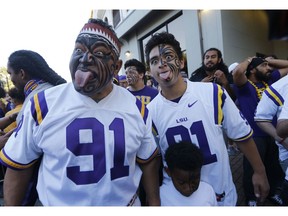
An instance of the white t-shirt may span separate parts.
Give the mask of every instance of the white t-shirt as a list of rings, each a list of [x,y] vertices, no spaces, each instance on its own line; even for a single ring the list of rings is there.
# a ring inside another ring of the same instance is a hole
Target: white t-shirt
[[[286,95],[288,94],[288,76],[285,76],[270,86],[263,92],[262,97],[259,103],[258,103],[254,119],[257,122],[272,122],[274,116],[278,117],[281,111],[285,96]],[[279,153],[279,159],[282,161],[288,159],[288,152],[286,148],[281,144],[276,141],[274,142],[278,145]]]
[[[225,194],[224,199],[217,205],[235,206],[237,202],[237,193],[233,182],[226,145],[223,136],[223,131],[226,132],[227,136],[233,140],[239,141],[244,140],[252,136],[253,132],[249,124],[244,118],[226,91],[218,85],[211,83],[192,82],[187,80],[187,87],[186,91],[178,103],[173,102],[163,97],[161,93],[156,96],[147,106],[151,114],[155,129],[158,133],[159,145],[163,156],[169,144],[178,142],[181,140],[191,142],[197,145],[204,154],[204,163],[201,173],[201,179],[211,185],[216,193],[220,195]],[[164,171],[164,180],[169,177]],[[163,161],[165,167],[165,161]]]
[[[193,194],[188,197],[183,196],[180,192],[178,192],[174,186],[172,181],[168,181],[160,187],[160,192],[161,206],[218,206],[214,190],[213,190],[212,186],[205,182],[201,181],[198,188]]]
[[[37,95],[26,107],[21,124],[11,136],[1,153],[1,160],[9,166],[18,169],[24,169],[36,160],[43,154],[43,158],[40,167],[37,188],[40,200],[44,206],[64,206],[68,205],[85,206],[93,205],[106,206],[123,206],[127,205],[137,190],[142,173],[136,161],[144,163],[152,157],[157,154],[157,147],[152,132],[152,122],[147,109],[143,113],[142,117],[140,113],[141,102],[124,88],[114,85],[112,92],[98,103],[90,98],[75,91],[72,83],[67,83],[50,89]]]

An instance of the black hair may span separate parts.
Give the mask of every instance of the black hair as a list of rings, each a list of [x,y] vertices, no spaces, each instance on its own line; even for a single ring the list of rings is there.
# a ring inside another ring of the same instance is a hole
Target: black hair
[[[0,87],[0,98],[5,98],[6,97],[6,93],[5,89],[1,86]]]
[[[173,34],[166,32],[160,32],[162,33],[157,33],[153,35],[149,41],[147,43],[145,47],[145,50],[146,60],[149,66],[149,54],[154,47],[161,44],[166,44],[171,45],[176,52],[180,60],[183,60],[183,54],[181,50],[180,44],[176,39]]]
[[[169,146],[165,153],[165,160],[169,169],[172,170],[176,168],[187,171],[192,171],[197,169],[201,169],[204,160],[203,155],[201,151],[195,144],[182,141],[178,142]]]
[[[146,73],[146,69],[144,64],[136,59],[130,59],[126,61],[124,65],[124,69],[126,69],[126,68],[131,66],[135,66],[138,72],[144,74]]]
[[[66,80],[64,79],[53,70],[51,69],[45,60],[41,55],[36,52],[29,50],[19,50],[14,52],[9,56],[8,60],[8,64],[17,74],[21,69],[23,70],[31,76],[32,78],[36,78],[41,79],[55,86],[64,83],[66,83]]]
[[[23,91],[20,91],[16,88],[15,87],[11,88],[8,92],[8,95],[13,99],[15,99],[19,101],[24,102],[25,98],[25,95]]]

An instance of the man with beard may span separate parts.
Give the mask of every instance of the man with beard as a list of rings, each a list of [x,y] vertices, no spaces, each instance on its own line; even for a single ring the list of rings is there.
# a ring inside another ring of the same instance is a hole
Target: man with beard
[[[209,82],[213,82],[218,84],[225,88],[228,93],[234,101],[235,97],[232,89],[231,86],[233,83],[233,78],[231,74],[229,73],[228,68],[223,61],[222,54],[220,50],[216,48],[211,48],[207,50],[206,50],[203,56],[202,66],[195,70],[191,75],[189,79],[190,81]]]
[[[233,70],[234,92],[237,98],[238,106],[240,110],[251,126],[254,132],[253,137],[256,144],[262,160],[265,166],[271,190],[270,191],[269,197],[274,196],[278,187],[280,186],[283,179],[283,171],[282,171],[278,160],[279,156],[278,149],[273,138],[259,128],[254,120],[254,115],[256,111],[256,108],[262,96],[263,91],[270,85],[278,80],[282,77],[287,74],[287,68],[283,68],[278,70],[272,70],[272,67],[278,68],[282,65],[277,65],[277,61],[269,58],[265,59],[257,57],[249,57],[242,62]],[[254,194],[253,190],[252,179],[253,170],[244,155],[243,160],[243,184],[247,205],[252,206],[257,206],[257,199]]]
[[[36,94],[29,102],[23,112],[21,122],[0,153],[0,162],[8,166],[4,181],[4,199],[5,205],[20,205],[25,191],[21,183],[24,179],[29,178],[29,171],[37,159],[42,157],[38,176],[37,189],[41,203],[45,206],[124,206],[141,205],[136,192],[142,175],[143,183],[146,192],[149,205],[160,205],[158,174],[158,149],[152,133],[152,123],[150,115],[147,109],[143,107],[140,101],[124,88],[113,83],[113,78],[118,74],[123,62],[120,58],[121,44],[112,27],[100,19],[90,19],[82,28],[76,40],[69,65],[72,82],[54,87]]]

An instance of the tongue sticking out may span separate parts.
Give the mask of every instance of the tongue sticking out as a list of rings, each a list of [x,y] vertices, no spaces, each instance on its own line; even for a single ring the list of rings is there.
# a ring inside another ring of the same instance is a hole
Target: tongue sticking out
[[[87,71],[88,72],[84,72],[80,70],[77,70],[75,74],[75,80],[76,84],[80,87],[84,87],[89,81],[91,79],[93,79],[93,75],[92,73]]]
[[[161,78],[166,80],[169,79],[170,72],[168,70],[167,72],[161,73],[159,75]]]

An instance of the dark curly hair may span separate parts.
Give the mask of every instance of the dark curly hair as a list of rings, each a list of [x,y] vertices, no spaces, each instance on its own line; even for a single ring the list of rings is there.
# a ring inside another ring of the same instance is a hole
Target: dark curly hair
[[[25,98],[25,95],[23,91],[20,91],[16,88],[15,87],[11,88],[8,92],[8,95],[13,99],[18,99],[16,100],[20,101],[24,102]]]
[[[160,32],[162,33],[157,33],[153,35],[149,41],[147,43],[145,47],[145,51],[146,61],[148,64],[149,66],[149,54],[154,47],[161,44],[166,44],[171,45],[176,52],[180,60],[183,60],[183,54],[181,50],[180,44],[176,39],[173,34],[166,32]]]
[[[144,74],[146,73],[146,69],[144,64],[136,59],[129,59],[131,60],[127,60],[124,65],[124,69],[126,69],[126,68],[131,66],[135,66],[139,74],[140,73]]]
[[[21,69],[28,73],[32,78],[36,78],[41,79],[55,86],[64,83],[66,83],[66,80],[59,75],[53,70],[51,69],[45,60],[41,55],[36,52],[29,50],[19,50],[14,52],[9,56],[8,60],[8,64],[15,72],[16,73],[20,72]]]
[[[182,141],[181,142],[174,144],[170,145],[168,148],[165,153],[165,160],[169,169],[172,170],[176,168],[187,171],[193,171],[201,168],[203,164],[203,155],[200,149],[194,144]]]

